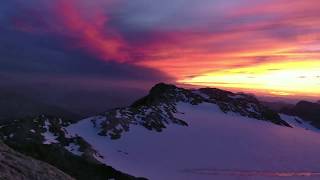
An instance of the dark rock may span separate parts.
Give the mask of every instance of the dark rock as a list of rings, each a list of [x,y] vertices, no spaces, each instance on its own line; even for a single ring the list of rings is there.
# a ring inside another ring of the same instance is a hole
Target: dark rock
[[[280,111],[286,114],[297,116],[306,121],[312,122],[311,123],[311,124],[318,128],[320,128],[320,104],[306,101],[299,101],[294,107],[290,108],[285,108],[282,110]]]
[[[11,180],[15,179],[36,180],[40,180],[44,179],[49,180],[73,180],[73,178],[54,167],[48,164],[34,159],[21,154],[13,150],[1,142],[0,143],[0,179],[6,179]]]

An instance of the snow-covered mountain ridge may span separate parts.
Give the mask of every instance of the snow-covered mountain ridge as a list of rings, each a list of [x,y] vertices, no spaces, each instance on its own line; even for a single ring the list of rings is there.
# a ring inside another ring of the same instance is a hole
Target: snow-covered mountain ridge
[[[208,88],[193,90],[181,88],[171,85],[160,83],[153,87],[148,94],[128,107],[111,109],[99,115],[90,117],[76,122],[53,117],[42,116],[37,118],[18,119],[13,121],[4,122],[0,123],[0,137],[7,144],[21,152],[52,164],[77,179],[145,179],[136,177],[145,177],[152,180],[202,179],[207,180],[215,179],[228,180],[260,180],[279,179],[298,180],[302,179],[315,180],[320,179],[320,170],[317,165],[320,160],[317,155],[320,150],[320,131],[310,122],[298,117],[277,113],[264,106],[254,96],[240,93],[234,93],[218,89]]]
[[[223,113],[235,113],[243,116],[260,120],[269,121],[278,125],[286,126],[290,126],[287,122],[281,119],[279,115],[263,105],[253,96],[240,93],[235,93],[213,88],[204,88],[196,90],[192,90],[181,88],[167,84],[161,83],[154,86],[150,91],[148,95],[137,101],[128,107],[112,109],[98,116],[92,118],[91,120],[94,125],[101,124],[101,130],[98,135],[109,136],[113,139],[117,139],[120,138],[122,133],[129,131],[131,125],[141,125],[150,130],[154,130],[160,132],[170,124],[176,124],[184,126],[188,126],[188,123],[181,119],[176,118],[173,114],[177,112],[176,105],[177,103],[182,102],[194,105],[198,105],[202,103],[216,104]]]
[[[303,178],[309,180],[315,180],[320,178],[320,170],[317,165],[320,160],[317,155],[320,150],[320,137],[319,130],[300,118],[277,113],[262,105],[254,96],[238,93],[234,93],[222,90],[207,88],[195,90],[189,90],[166,84],[158,84],[150,90],[148,95],[134,103],[130,107],[112,109],[100,115],[87,118],[65,128],[71,136],[80,136],[93,147],[100,155],[96,160],[120,170],[136,176],[141,176],[153,180],[203,179],[208,180],[214,179],[225,180],[266,180],[271,178],[276,180],[286,178],[290,180],[299,180]]]

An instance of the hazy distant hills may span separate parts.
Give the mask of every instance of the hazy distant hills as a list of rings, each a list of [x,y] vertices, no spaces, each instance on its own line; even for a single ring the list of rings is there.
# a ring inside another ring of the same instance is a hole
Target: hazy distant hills
[[[65,88],[50,86],[22,87],[23,86],[15,87],[4,87],[0,84],[0,119],[30,116],[35,116],[40,114],[51,115],[62,117],[78,119],[88,116],[100,113],[110,108],[119,107],[132,103],[135,100],[145,94],[145,89],[125,88],[110,89],[105,87],[100,90],[92,90],[91,87],[76,89],[78,88],[71,88],[68,86]]]
[[[67,119],[78,119],[82,117],[77,114],[69,111],[57,106],[51,105],[49,105],[43,102],[34,99],[30,97],[27,97],[17,93],[13,92],[9,92],[5,91],[0,93],[0,120],[19,118],[29,117],[33,117],[41,115],[54,116],[56,116]]]
[[[277,112],[280,112],[282,109],[287,108],[291,108],[295,105],[294,104],[286,103],[288,102],[277,101],[271,102],[273,101],[262,101],[261,103],[268,107]]]

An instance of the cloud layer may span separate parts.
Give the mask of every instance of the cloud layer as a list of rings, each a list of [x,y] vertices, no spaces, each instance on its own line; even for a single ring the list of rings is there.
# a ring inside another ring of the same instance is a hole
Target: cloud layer
[[[200,1],[188,0],[139,1],[121,0],[94,0],[90,1],[80,0],[31,0],[27,2],[20,0],[14,0],[9,2],[2,2],[0,18],[2,32],[0,36],[8,41],[0,49],[8,59],[2,62],[2,69],[9,71],[15,70],[20,72],[29,68],[29,72],[41,68],[46,72],[55,71],[75,71],[79,74],[104,74],[112,79],[146,79],[170,81],[174,79],[178,82],[192,84],[205,76],[218,76],[223,72],[226,77],[234,76],[245,68],[261,70],[275,69],[279,71],[291,71],[295,69],[283,68],[283,64],[297,63],[304,68],[299,71],[298,77],[289,77],[296,80],[300,77],[320,76],[312,72],[319,70],[320,66],[320,2],[316,0],[301,1],[279,0],[232,0],[228,1],[220,0],[204,0]],[[316,91],[320,90],[318,78],[313,78],[309,87]],[[217,82],[212,77],[209,83],[200,85],[210,85],[229,84],[233,82]],[[249,83],[248,87],[255,89],[253,79],[251,84],[245,80],[241,86]],[[23,53],[16,57],[13,48],[21,52],[22,47]],[[254,72],[249,79],[260,77]],[[314,64],[313,70],[303,64]],[[295,92],[293,83],[289,86]],[[247,76],[246,71],[241,74]],[[232,86],[238,86],[235,82]]]

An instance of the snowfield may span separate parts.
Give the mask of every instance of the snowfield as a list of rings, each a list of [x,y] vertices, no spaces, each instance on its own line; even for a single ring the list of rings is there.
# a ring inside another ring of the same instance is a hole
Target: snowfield
[[[114,141],[107,137],[97,135],[100,126],[94,126],[90,117],[68,127],[67,131],[71,134],[81,136],[88,142],[104,157],[101,161],[119,170],[135,176],[145,177],[154,180],[214,180],[284,180],[320,180],[320,136],[318,132],[306,130],[299,123],[290,128],[276,125],[272,123],[244,117],[234,113],[224,114],[216,104],[203,103],[198,106],[180,102],[177,106],[178,112],[175,116],[187,122],[189,127],[171,124],[162,132],[150,131],[140,126],[131,126],[129,132],[123,134],[122,138]],[[293,117],[282,115],[283,119],[292,124],[296,122]]]
[[[49,131],[49,126],[52,124],[47,120],[46,119],[45,124],[44,128],[46,129],[46,132],[42,133],[42,135],[44,138],[43,144],[49,144],[58,143],[58,141],[56,140],[58,137],[54,135],[54,134]]]

